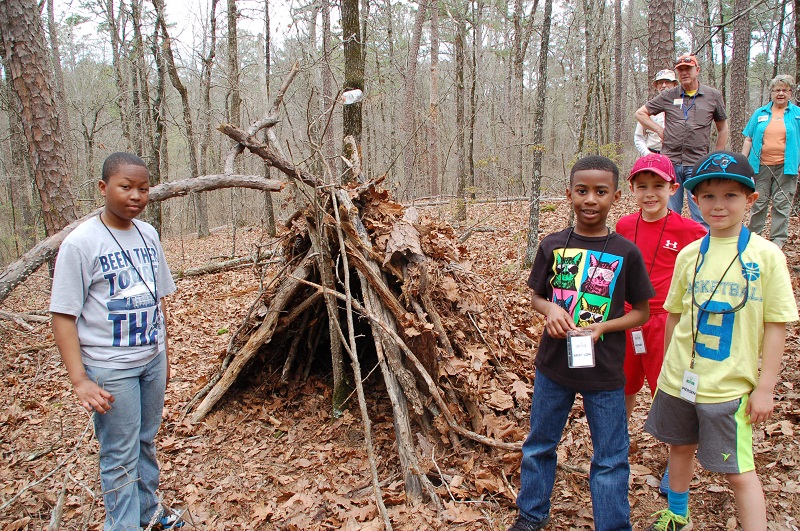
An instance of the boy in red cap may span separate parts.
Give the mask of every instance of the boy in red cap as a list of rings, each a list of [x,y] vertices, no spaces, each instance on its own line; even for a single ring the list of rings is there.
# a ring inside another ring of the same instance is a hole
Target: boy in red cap
[[[655,392],[664,356],[664,335],[667,313],[663,308],[678,253],[688,244],[704,236],[706,231],[703,226],[670,210],[667,203],[678,187],[672,163],[665,155],[651,154],[637,160],[628,177],[630,188],[640,211],[621,218],[616,225],[617,232],[637,245],[641,252],[656,294],[650,301],[650,319],[642,326],[626,331],[626,349],[624,369],[626,378],[625,391],[626,410],[629,419],[636,404],[637,393],[641,390],[646,377],[652,396]],[[668,473],[665,473],[660,490],[666,496],[668,488]]]

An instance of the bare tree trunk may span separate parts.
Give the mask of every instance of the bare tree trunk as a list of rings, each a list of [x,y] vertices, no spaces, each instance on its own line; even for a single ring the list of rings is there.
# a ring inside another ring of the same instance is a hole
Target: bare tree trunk
[[[161,27],[162,39],[161,47],[163,51],[163,60],[173,87],[178,91],[181,99],[189,159],[190,178],[198,177],[200,173],[196,148],[197,140],[194,129],[188,91],[181,80],[176,67],[167,24],[165,18],[163,0],[152,0],[157,13],[156,24]],[[207,211],[200,212],[196,209],[196,222],[198,229],[198,236],[208,236],[208,226]],[[205,231],[200,231],[203,226]],[[199,203],[195,201],[197,207]]]
[[[68,112],[66,103],[65,88],[58,33],[58,25],[56,24],[54,10],[54,0],[47,0],[47,14],[49,39],[55,84],[55,93],[57,105],[59,113],[59,118],[62,125],[62,131],[68,136],[71,130]]]
[[[748,80],[747,76],[750,51],[750,36],[751,38],[749,0],[734,0],[734,17],[737,17],[734,23],[734,37],[733,56],[731,66],[731,86],[736,87],[731,96],[730,107],[731,146],[732,150],[737,152],[741,151],[743,140],[742,132],[745,126],[748,117],[747,110],[747,104],[749,99]]]
[[[781,0],[781,9],[778,26],[778,33],[775,45],[774,60],[772,74],[772,78],[774,78],[778,75],[779,65],[780,51],[782,47],[783,34],[785,18],[787,0]]]
[[[335,146],[333,133],[328,114],[333,112],[334,99],[333,90],[333,76],[331,70],[331,52],[330,48],[331,36],[330,0],[322,0],[322,51],[323,55],[322,70],[322,91],[323,95],[321,113],[325,114],[321,122],[325,128],[322,133],[322,155],[326,162],[326,168],[335,168]],[[335,174],[325,181],[332,183],[336,182]]]
[[[536,106],[534,114],[533,135],[534,150],[533,155],[533,174],[531,186],[531,195],[527,243],[523,266],[526,268],[531,267],[539,244],[538,237],[542,170],[542,160],[544,148],[544,122],[545,104],[547,96],[547,66],[550,32],[552,20],[552,0],[545,0],[544,15],[538,62],[538,80],[536,98]]]
[[[727,101],[726,85],[727,73],[727,56],[726,52],[727,42],[727,33],[725,27],[723,4],[722,0],[719,0],[720,33],[719,34],[720,38],[721,62],[721,79],[717,88],[721,91],[724,101]]]
[[[200,142],[200,154],[199,161],[201,174],[207,174],[209,170],[208,165],[209,156],[208,152],[211,140],[211,107],[210,98],[212,71],[216,54],[216,29],[217,25],[216,12],[218,0],[211,0],[209,12],[209,27],[207,32],[209,36],[209,46],[207,54],[202,59],[200,82],[201,100],[201,113],[203,130]],[[203,238],[210,235],[210,228],[208,222],[208,210],[206,194],[194,194],[192,197],[194,201],[198,237]],[[269,173],[265,176],[269,179]]]
[[[238,15],[236,0],[227,0],[227,55],[229,112],[228,119],[231,124],[239,126],[241,122],[241,99],[238,46]],[[241,213],[243,202],[241,190],[234,189],[230,191],[232,226],[234,236],[233,240],[235,245],[235,232],[242,223]],[[235,246],[231,254],[235,254]]]
[[[673,68],[675,57],[675,0],[650,0],[648,19],[648,81],[653,79],[660,69]],[[656,92],[654,86],[650,83],[652,97]]]
[[[713,43],[709,42],[704,48],[704,56],[705,58],[703,64],[707,66],[704,71],[710,85],[716,86],[716,72],[714,58],[714,48]],[[710,11],[709,0],[701,0],[701,15],[704,26],[701,35],[703,42],[710,41],[711,33],[711,15]]]
[[[270,94],[271,68],[271,41],[270,4],[270,0],[264,0],[264,6],[265,16],[264,20],[265,36],[264,61],[266,103],[268,105],[271,98]],[[270,237],[275,237],[277,233],[276,231],[275,214],[272,194],[269,192],[264,192],[264,207],[266,218],[267,231]],[[264,160],[264,175],[267,179],[271,178],[271,166]],[[263,131],[263,138],[265,142],[269,142],[267,131]]]
[[[77,218],[75,205],[70,186],[66,153],[55,97],[53,92],[54,82],[48,59],[44,34],[36,3],[32,0],[4,0],[0,5],[0,31],[3,47],[3,55],[8,60],[13,88],[19,99],[22,109],[21,120],[28,144],[30,163],[40,195],[45,228],[48,235],[54,234]]]
[[[436,196],[440,193],[439,182],[438,137],[438,76],[439,54],[439,38],[438,7],[435,3],[431,10],[430,45],[430,91],[428,125],[428,161],[429,191],[431,196]]]
[[[344,90],[364,90],[364,55],[359,13],[359,0],[341,0],[341,25],[343,34],[345,67],[344,72]],[[343,106],[343,155],[348,160],[361,160],[362,114],[362,105],[360,101],[352,104]],[[362,176],[355,176],[351,170],[343,172],[342,183],[351,182]],[[348,141],[348,137],[352,137],[355,142],[355,154],[351,145]]]
[[[795,51],[800,50],[800,16],[797,15],[800,13],[800,0],[794,0],[794,16],[795,22],[794,26],[795,34]],[[795,67],[795,79],[797,80],[800,75],[800,53],[796,52]],[[795,199],[800,201],[800,194],[796,194]]]
[[[125,25],[125,0],[120,0],[119,15],[115,13],[113,0],[98,0],[98,6],[105,16],[105,22],[111,41],[112,63],[115,83],[117,88],[116,103],[120,117],[120,122],[123,137],[126,141],[128,151],[136,151],[133,132],[131,130],[131,105],[129,100],[131,96],[127,84],[127,78],[123,63],[123,43],[120,34],[120,27]]]
[[[405,74],[403,93],[402,120],[403,144],[403,174],[405,185],[412,195],[416,195],[414,183],[414,164],[416,156],[415,141],[416,116],[415,103],[415,89],[417,65],[422,31],[428,7],[428,0],[420,0],[418,6],[409,46]]]
[[[6,168],[9,176],[9,191],[13,233],[15,257],[19,257],[36,243],[36,229],[30,191],[30,184],[33,180],[28,161],[25,133],[20,118],[22,111],[21,104],[12,86],[10,62],[3,52],[2,56],[4,72],[4,78],[2,84],[2,98],[7,101],[9,125],[9,146],[10,152],[6,158],[7,164]]]
[[[460,10],[460,5],[456,12],[455,58],[456,78],[456,92],[455,96],[456,110],[456,141],[457,175],[456,207],[455,216],[458,221],[465,221],[467,217],[465,191],[466,176],[464,135],[465,131],[465,92],[464,88],[465,36],[466,31],[464,15]]]
[[[477,115],[477,91],[476,89],[478,81],[478,58],[480,54],[482,39],[482,14],[484,5],[482,0],[478,0],[475,4],[475,8],[473,14],[473,44],[471,60],[471,72],[469,126],[468,141],[468,153],[467,157],[469,169],[469,183],[472,190],[471,197],[475,199],[477,183],[474,160],[475,136],[475,130]]]
[[[622,148],[621,142],[624,134],[623,125],[623,111],[626,91],[623,82],[623,64],[625,59],[622,52],[622,11],[621,0],[614,0],[614,51],[616,60],[614,62],[615,86],[614,101],[613,134],[613,140],[618,146],[620,152]]]

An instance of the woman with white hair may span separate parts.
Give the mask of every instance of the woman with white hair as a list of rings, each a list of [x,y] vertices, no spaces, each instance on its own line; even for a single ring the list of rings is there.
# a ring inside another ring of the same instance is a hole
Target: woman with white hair
[[[764,230],[768,206],[772,203],[771,214],[772,218],[769,239],[782,248],[788,236],[788,220],[797,186],[798,168],[800,161],[800,108],[791,102],[795,81],[791,75],[777,75],[769,84],[771,102],[755,111],[743,132],[745,137],[742,152],[748,159],[756,174],[756,191],[760,194],[752,207],[749,228],[752,232],[760,233]]]

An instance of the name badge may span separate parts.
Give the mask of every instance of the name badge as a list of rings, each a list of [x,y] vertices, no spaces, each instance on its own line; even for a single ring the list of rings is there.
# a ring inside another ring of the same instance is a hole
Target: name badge
[[[673,105],[678,106],[682,106],[683,104],[683,98],[675,98],[673,102]]]
[[[569,368],[583,368],[595,366],[594,346],[591,331],[580,329],[578,330],[571,330],[567,333],[568,363]]]
[[[758,122],[765,122],[769,120],[769,116],[765,115],[758,117]]]
[[[631,337],[634,349],[634,353],[638,355],[646,354],[647,352],[645,343],[644,339],[643,330],[641,326],[631,329]]]
[[[681,386],[680,397],[685,400],[691,403],[696,403],[698,385],[699,383],[699,376],[689,370],[685,370]]]

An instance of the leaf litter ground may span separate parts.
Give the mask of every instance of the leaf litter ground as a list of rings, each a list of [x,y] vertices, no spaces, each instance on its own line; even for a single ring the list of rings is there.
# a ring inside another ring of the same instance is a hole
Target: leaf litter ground
[[[178,280],[179,291],[170,298],[170,325],[173,377],[167,392],[163,426],[158,436],[162,469],[162,495],[167,504],[187,508],[196,529],[383,529],[372,498],[361,420],[355,407],[337,419],[330,415],[330,374],[322,363],[304,380],[276,387],[277,374],[252,370],[198,426],[190,426],[182,412],[194,394],[216,372],[232,334],[241,323],[258,293],[260,274],[251,268]],[[0,337],[5,347],[0,362],[4,382],[0,391],[5,408],[0,414],[0,506],[21,493],[18,498],[0,512],[0,530],[45,528],[64,490],[62,529],[101,529],[103,515],[97,469],[97,442],[93,439],[88,415],[77,406],[47,325],[35,324],[29,331],[9,321],[0,321]],[[527,432],[534,349],[543,321],[531,310],[527,274],[519,265],[526,239],[527,204],[472,205],[466,227],[477,228],[466,241],[462,264],[471,270],[470,283],[491,302],[475,316],[474,328],[481,334],[515,337],[516,341],[487,341],[485,346],[471,345],[472,363],[491,365],[512,383],[485,396],[488,408],[503,415],[485,415],[484,426],[471,426],[506,441],[520,441]],[[394,437],[391,407],[375,374],[365,379],[384,499],[396,529],[459,529],[506,530],[516,515],[513,503],[519,481],[519,456],[464,442],[454,450],[442,429],[415,429],[424,467],[445,503],[445,511],[438,514],[429,506],[406,506]],[[771,529],[800,529],[800,442],[794,436],[800,417],[798,401],[800,346],[797,324],[791,324],[773,419],[755,429],[757,467],[766,492]],[[592,529],[587,472],[591,451],[588,427],[578,399],[559,449],[560,466],[554,490],[551,530]],[[642,431],[650,397],[643,391],[631,423],[631,498],[633,527],[640,530],[650,523],[652,513],[666,506],[656,489],[666,460],[666,448]],[[733,496],[724,478],[698,468],[693,479],[691,505],[696,529],[736,529]],[[166,238],[164,244],[172,270],[183,270],[231,255],[233,239],[228,230],[217,230],[209,239]],[[50,295],[46,271],[39,271],[5,300],[4,310],[22,312],[46,309]],[[565,201],[543,205],[541,229],[544,235],[567,226],[570,209]],[[271,243],[260,229],[238,230],[236,236],[237,254],[250,254],[256,246]],[[790,264],[798,264],[798,220],[793,217],[786,252]],[[628,196],[612,212],[610,223],[634,208]],[[426,214],[448,218],[450,214],[445,207]],[[795,295],[800,293],[798,273],[792,272]],[[464,336],[475,337],[475,330],[464,330]]]

